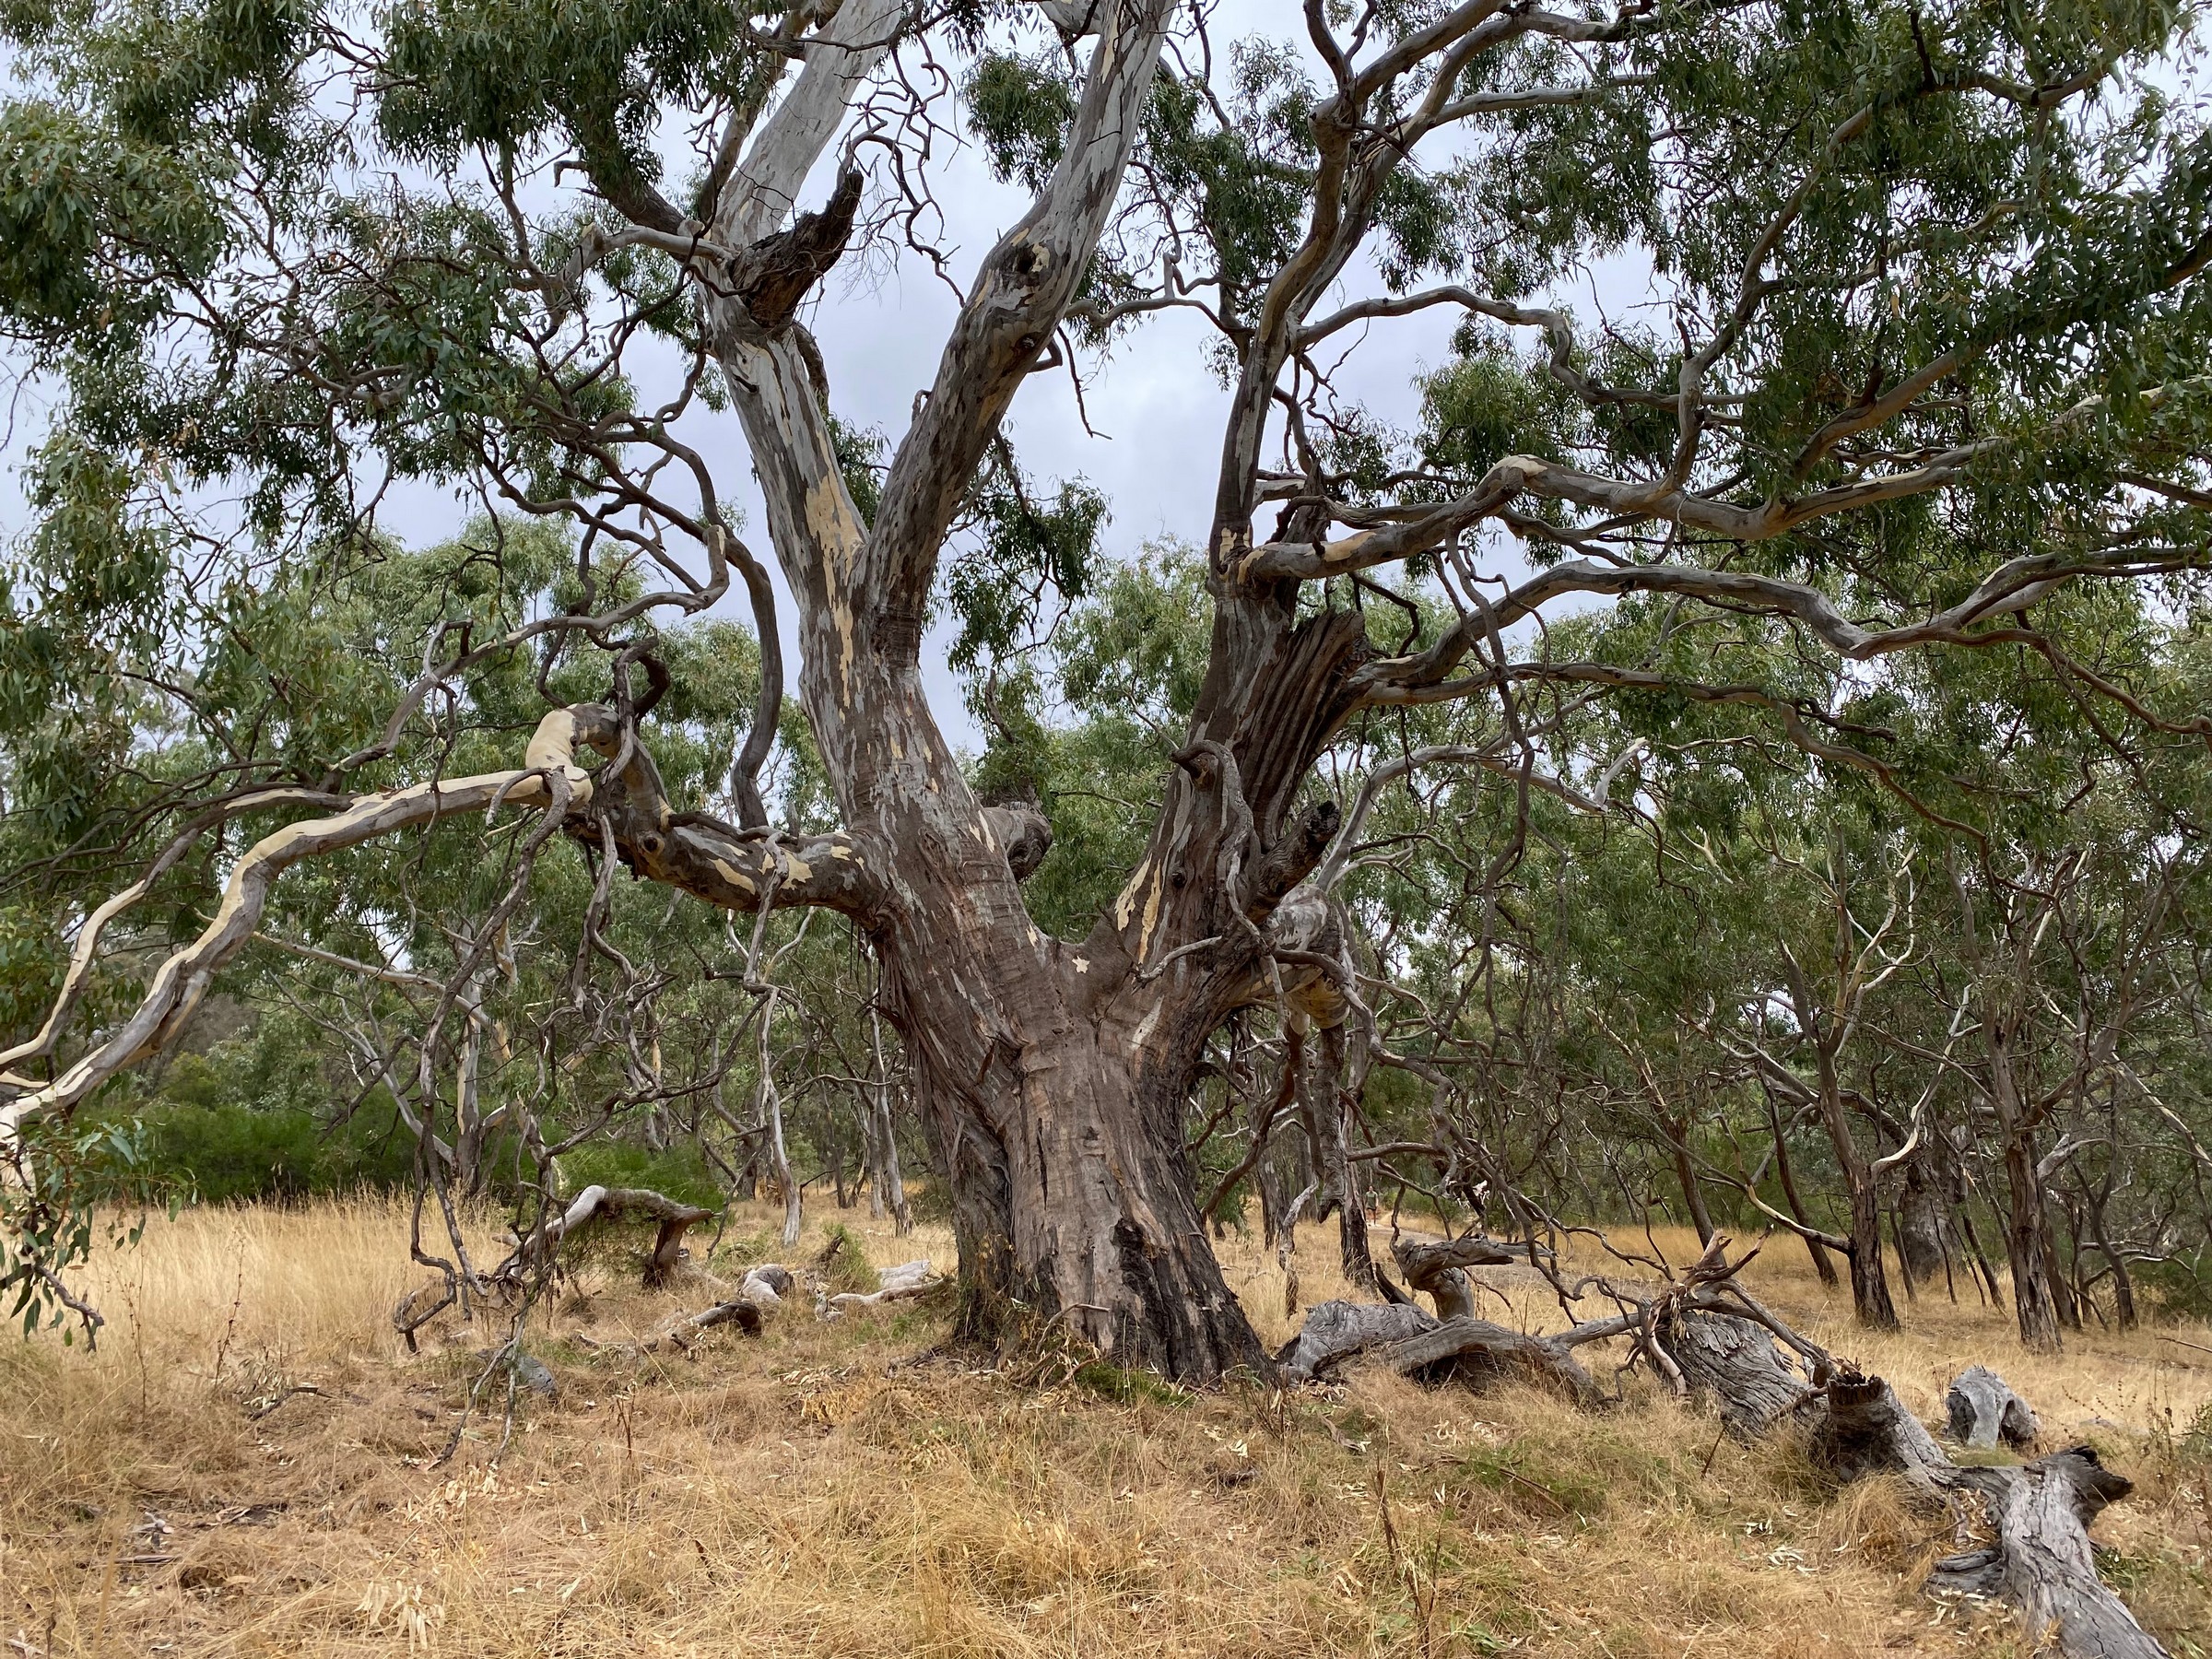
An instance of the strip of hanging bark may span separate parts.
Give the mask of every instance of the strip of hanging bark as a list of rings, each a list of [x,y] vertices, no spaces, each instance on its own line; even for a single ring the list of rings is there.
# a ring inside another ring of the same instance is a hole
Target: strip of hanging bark
[[[561,1216],[525,1237],[490,1276],[494,1282],[513,1285],[535,1265],[553,1258],[564,1242],[586,1226],[610,1221],[649,1219],[660,1224],[641,1280],[646,1288],[662,1288],[683,1257],[682,1239],[688,1227],[712,1216],[712,1211],[682,1203],[651,1189],[607,1187],[594,1183],[580,1192]]]
[[[1969,1448],[1988,1449],[2004,1442],[2022,1449],[2032,1444],[2038,1429],[2036,1416],[2025,1401],[1989,1369],[1976,1364],[1963,1372],[1949,1385],[1946,1402],[1950,1437]]]

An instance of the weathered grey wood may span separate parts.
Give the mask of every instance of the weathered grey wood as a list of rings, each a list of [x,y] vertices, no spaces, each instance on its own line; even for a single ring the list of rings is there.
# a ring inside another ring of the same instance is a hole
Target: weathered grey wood
[[[2019,1448],[2032,1444],[2039,1425],[2031,1407],[1995,1373],[1978,1364],[1962,1372],[1950,1385],[1946,1399],[1950,1438],[1971,1448],[1992,1449],[2001,1441]]]
[[[1410,1289],[1431,1295],[1441,1320],[1476,1317],[1472,1286],[1463,1269],[1472,1265],[1509,1265],[1526,1261],[1527,1246],[1516,1248],[1479,1236],[1433,1241],[1403,1235],[1393,1241],[1392,1253]]]
[[[2053,1640],[2067,1659],[2164,1659],[2167,1651],[2137,1623],[2122,1600],[2098,1578],[2087,1528],[2098,1512],[2132,1491],[2132,1482],[2102,1466],[2092,1448],[2076,1447],[2022,1467],[1961,1467],[1953,1464],[1883,1380],[1849,1372],[1829,1383],[1826,1415],[1812,1441],[1814,1456],[1848,1478],[1888,1470],[1902,1474],[1913,1487],[1935,1497],[1967,1493],[1981,1500],[1996,1538],[1990,1546],[1938,1561],[1927,1585],[1936,1593],[1971,1593],[2006,1600],[2018,1609],[2032,1640]]]
[[[579,1193],[561,1216],[520,1241],[513,1251],[489,1276],[496,1283],[516,1284],[533,1265],[556,1256],[562,1243],[589,1226],[613,1221],[648,1219],[660,1224],[644,1270],[643,1284],[650,1288],[664,1286],[683,1256],[682,1239],[688,1227],[710,1217],[712,1211],[677,1201],[651,1189],[607,1187],[594,1183]]]
[[[1574,1358],[1568,1339],[1530,1335],[1488,1321],[1465,1316],[1439,1322],[1416,1306],[1388,1303],[1359,1303],[1339,1300],[1316,1305],[1298,1336],[1275,1356],[1286,1377],[1294,1381],[1326,1379],[1357,1363],[1371,1363],[1425,1381],[1454,1379],[1477,1384],[1508,1376],[1529,1376],[1564,1387],[1578,1399],[1594,1396],[1596,1385]]]
[[[701,1334],[724,1324],[734,1324],[746,1335],[759,1335],[763,1324],[762,1310],[754,1300],[742,1293],[678,1321],[639,1345],[638,1352],[650,1354],[670,1349],[687,1352]]]
[[[1661,1335],[1693,1397],[1717,1404],[1725,1429],[1739,1439],[1757,1438],[1814,1396],[1810,1379],[1783,1354],[1771,1333],[1747,1319],[1688,1310],[1668,1322]]]
[[[1956,1470],[1938,1444],[1883,1379],[1847,1370],[1827,1383],[1827,1409],[1814,1431],[1811,1449],[1814,1458],[1847,1480],[1887,1471],[1900,1472],[1917,1489],[1934,1496],[1950,1488]]]
[[[794,1277],[788,1268],[780,1264],[768,1264],[750,1268],[744,1277],[738,1294],[765,1311],[774,1310],[789,1292],[794,1282]]]
[[[1580,1401],[1596,1397],[1596,1383],[1574,1358],[1568,1340],[1531,1335],[1478,1318],[1462,1317],[1438,1323],[1430,1328],[1375,1348],[1369,1357],[1371,1362],[1422,1380],[1453,1378],[1477,1383],[1519,1375],[1558,1386]]]
[[[1278,1351],[1275,1359],[1288,1381],[1306,1381],[1325,1376],[1369,1349],[1381,1347],[1435,1327],[1438,1322],[1418,1307],[1385,1303],[1359,1303],[1335,1300],[1312,1308],[1299,1335]]]
[[[894,1300],[907,1300],[921,1296],[945,1281],[935,1272],[928,1257],[879,1270],[879,1288],[872,1293],[842,1293],[829,1299],[825,1316],[834,1318],[845,1312],[877,1307]]]
[[[2168,1650],[2138,1624],[2121,1598],[2099,1579],[2087,1528],[2100,1512],[2132,1492],[2132,1482],[2102,1465],[2092,1447],[2069,1448],[2021,1468],[1959,1469],[1959,1483],[1982,1494],[1998,1535],[1992,1547],[1939,1562],[1929,1583],[1933,1590],[1960,1589],[1996,1595],[2017,1606],[2032,1639],[2053,1641],[2071,1659],[2167,1659]]]

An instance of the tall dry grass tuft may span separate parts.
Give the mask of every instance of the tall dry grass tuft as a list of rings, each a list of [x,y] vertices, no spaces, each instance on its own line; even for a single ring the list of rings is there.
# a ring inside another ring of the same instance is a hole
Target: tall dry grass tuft
[[[405,1206],[370,1199],[291,1211],[199,1210],[99,1265],[94,1288],[112,1323],[98,1355],[9,1341],[0,1351],[0,1634],[16,1653],[1111,1655],[1364,1654],[1810,1655],[2025,1652],[2004,1618],[1938,1609],[1912,1588],[1950,1529],[1881,1481],[1834,1490],[1785,1437],[1747,1448],[1719,1439],[1712,1419],[1630,1378],[1617,1408],[1590,1414],[1533,1389],[1476,1396],[1369,1375],[1337,1390],[1194,1396],[1096,1365],[1055,1388],[913,1359],[942,1335],[944,1309],[914,1303],[827,1325],[793,1305],[758,1340],[719,1335],[694,1358],[624,1358],[620,1345],[713,1295],[704,1278],[648,1296],[612,1255],[535,1324],[530,1345],[560,1380],[557,1401],[524,1400],[503,1457],[499,1413],[473,1421],[451,1464],[431,1467],[495,1331],[442,1321],[416,1356],[390,1335],[389,1308],[410,1285]],[[2086,1335],[2055,1359],[2021,1354],[1997,1312],[1923,1295],[1899,1336],[1862,1337],[1791,1251],[1776,1246],[1752,1267],[1757,1289],[1826,1341],[1891,1376],[1924,1412],[1964,1362],[1994,1363],[2042,1409],[2054,1439],[2095,1437],[2143,1488],[2099,1529],[2114,1549],[2107,1567],[2179,1653],[2209,1649],[2212,1441],[2212,1357],[2146,1336]],[[1280,1274],[1253,1240],[1225,1241],[1231,1278],[1271,1337],[1288,1334]],[[942,1232],[902,1241],[849,1212],[834,1217],[875,1265],[951,1250]],[[733,1216],[712,1272],[764,1253],[777,1217],[763,1206]],[[1308,1302],[1338,1293],[1333,1236],[1310,1229],[1298,1265]],[[1557,1319],[1526,1275],[1488,1275],[1500,1318]],[[1657,1236],[1677,1265],[1695,1241]]]

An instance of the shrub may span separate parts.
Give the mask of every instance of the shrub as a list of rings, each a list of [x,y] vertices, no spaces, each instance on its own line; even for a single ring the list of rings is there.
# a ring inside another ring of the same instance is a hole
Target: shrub
[[[200,1201],[297,1200],[313,1194],[404,1186],[412,1179],[415,1141],[389,1102],[368,1104],[345,1121],[326,1126],[311,1112],[295,1108],[264,1110],[235,1102],[204,1103],[159,1099],[138,1110],[146,1173],[169,1182]]]
[[[694,1146],[684,1146],[658,1151],[636,1143],[608,1140],[587,1143],[563,1154],[556,1161],[562,1194],[571,1196],[591,1185],[651,1188],[673,1199],[714,1210],[722,1208],[726,1196],[711,1166]]]

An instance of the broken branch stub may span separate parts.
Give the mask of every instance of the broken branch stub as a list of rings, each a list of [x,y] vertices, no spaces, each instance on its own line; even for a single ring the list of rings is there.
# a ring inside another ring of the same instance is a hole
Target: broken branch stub
[[[1392,1254],[1410,1289],[1432,1296],[1439,1319],[1451,1320],[1476,1315],[1471,1283],[1463,1269],[1469,1266],[1501,1266],[1525,1263],[1529,1246],[1514,1248],[1480,1236],[1434,1241],[1404,1236],[1393,1241]]]

